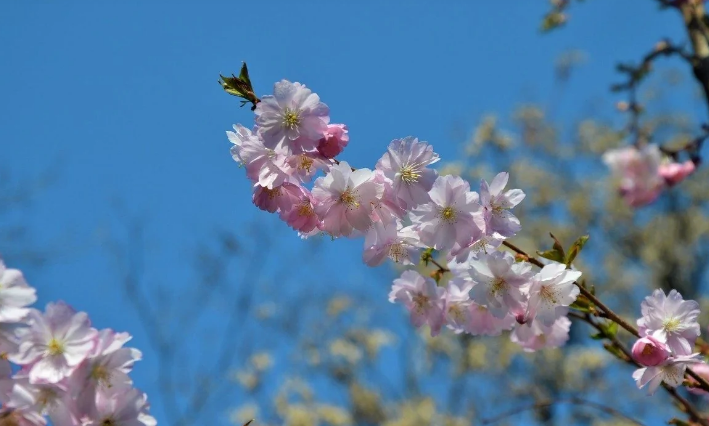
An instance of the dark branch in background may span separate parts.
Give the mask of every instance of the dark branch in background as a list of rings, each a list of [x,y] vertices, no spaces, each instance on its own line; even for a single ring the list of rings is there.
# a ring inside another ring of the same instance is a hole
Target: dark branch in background
[[[694,58],[692,54],[685,50],[683,46],[674,45],[670,40],[666,39],[657,43],[653,50],[646,54],[637,66],[622,63],[617,65],[617,70],[627,76],[626,82],[616,84],[611,86],[611,90],[615,92],[627,91],[629,99],[627,103],[621,104],[621,109],[628,111],[631,115],[629,123],[626,131],[630,134],[634,136],[634,145],[639,147],[649,141],[651,135],[643,133],[640,127],[640,116],[645,108],[638,102],[637,95],[639,85],[651,71],[653,62],[661,56],[679,56],[689,63],[693,62]]]
[[[588,407],[601,411],[611,416],[623,419],[638,426],[645,426],[640,422],[632,418],[613,408],[602,404],[576,397],[571,397],[552,401],[540,402],[517,408],[512,409],[495,417],[482,420],[480,424],[485,425],[492,424],[505,419],[509,417],[529,411],[543,409],[562,404],[570,404]]]
[[[249,318],[256,285],[249,284],[258,279],[266,262],[265,258],[258,262],[249,262],[249,266],[244,269],[244,275],[239,286],[240,296],[234,298],[235,302],[231,310],[227,326],[220,340],[221,347],[214,358],[213,368],[205,367],[203,371],[197,371],[195,375],[206,374],[204,378],[190,388],[190,393],[184,398],[179,397],[175,380],[175,373],[183,377],[193,372],[185,371],[184,367],[176,364],[177,358],[184,349],[178,335],[185,331],[179,323],[175,332],[165,329],[159,310],[150,303],[141,284],[144,267],[144,230],[140,221],[133,221],[129,224],[127,241],[124,245],[112,240],[107,243],[109,249],[118,261],[123,264],[123,285],[128,301],[133,305],[143,327],[158,356],[158,382],[161,396],[169,423],[176,426],[184,426],[198,423],[206,408],[220,393],[211,390],[212,378],[224,378],[237,354],[243,356],[241,348],[246,342],[245,333],[239,326],[243,326]],[[221,286],[209,279],[220,281],[226,278],[226,269],[232,260],[233,250],[226,246],[220,258],[210,266],[210,276],[199,282],[200,289],[198,294],[212,293]],[[192,310],[191,321],[196,322],[198,316],[210,311],[200,305],[198,310]],[[197,296],[204,304],[211,295]],[[228,245],[229,239],[223,239],[222,243]],[[225,380],[219,380],[220,386],[224,385]],[[190,299],[188,303],[192,304],[196,300]],[[215,274],[215,269],[221,271]]]

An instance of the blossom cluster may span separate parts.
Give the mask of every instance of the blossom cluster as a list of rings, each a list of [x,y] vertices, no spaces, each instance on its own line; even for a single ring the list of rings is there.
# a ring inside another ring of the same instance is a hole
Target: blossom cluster
[[[505,239],[513,236],[522,229],[520,222],[511,211],[526,195],[519,189],[505,190],[510,175],[501,172],[489,183],[482,179],[478,193],[460,176],[438,174],[431,166],[440,160],[430,144],[412,137],[393,140],[373,169],[356,168],[336,158],[349,143],[348,126],[330,123],[329,109],[316,94],[301,84],[283,80],[275,84],[273,95],[265,96],[255,106],[255,123],[251,129],[238,124],[227,135],[232,144],[231,155],[244,169],[253,186],[253,203],[262,210],[277,214],[304,238],[324,232],[332,237],[364,237],[363,262],[374,267],[388,259],[412,267],[394,281],[389,300],[403,304],[410,312],[412,323],[416,326],[427,324],[434,336],[445,326],[459,333],[498,335],[504,330],[512,330],[512,340],[529,350],[562,345],[568,338],[570,322],[565,314],[580,290],[573,284],[582,274],[556,262],[540,269],[526,262],[519,262],[510,254],[497,250]],[[439,267],[444,276],[424,277],[414,269],[423,259],[432,259],[434,250],[436,258],[445,259],[446,267]]]
[[[651,203],[657,199],[663,189],[677,184],[693,173],[696,167],[694,161],[690,160],[681,163],[665,159],[658,146],[654,144],[648,144],[638,148],[630,146],[608,151],[603,155],[603,161],[611,170],[613,174],[619,181],[619,193],[629,206],[638,207]]]
[[[124,346],[132,336],[108,329],[98,330],[93,328],[86,313],[76,311],[63,302],[49,303],[43,313],[29,306],[36,301],[36,290],[28,284],[19,270],[6,268],[0,259],[0,401],[2,405],[0,412],[1,423],[22,426],[46,426],[48,417],[54,426],[99,426],[114,425],[153,426],[158,424],[148,412],[149,407],[146,395],[133,387],[129,374],[135,361],[141,360],[141,351]]]
[[[648,394],[653,394],[663,381],[667,386],[676,387],[684,382],[685,371],[689,368],[706,377],[707,365],[700,357],[700,353],[693,353],[695,342],[700,334],[700,327],[697,319],[700,313],[697,301],[684,300],[676,290],[672,290],[666,295],[662,290],[657,289],[641,303],[642,316],[637,323],[641,337],[637,340],[632,349],[633,359],[643,366],[635,371],[633,375],[639,389],[647,385]]]

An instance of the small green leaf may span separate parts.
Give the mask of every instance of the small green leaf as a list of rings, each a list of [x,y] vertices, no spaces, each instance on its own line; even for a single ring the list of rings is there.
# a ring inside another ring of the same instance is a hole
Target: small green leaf
[[[248,70],[247,66],[245,62],[242,62],[242,67],[240,71],[239,79],[240,79],[246,83],[250,88],[251,86],[251,82],[249,77]]]
[[[562,244],[559,241],[552,233],[549,233],[550,237],[554,240],[553,249],[558,251],[561,255],[562,259],[566,258]]]
[[[580,237],[574,242],[566,259],[565,265],[570,266],[582,249],[591,236],[585,235]]]
[[[591,313],[593,310],[591,309],[592,305],[590,301],[583,295],[579,295],[577,298],[569,307],[578,311],[587,313]]]
[[[548,250],[546,251],[542,251],[544,252],[536,251],[537,255],[550,260],[561,263],[564,263],[564,259],[563,254],[556,250]]]
[[[600,332],[596,332],[598,333],[591,334],[590,337],[595,340],[601,340],[605,338],[604,333]]]
[[[614,322],[610,322],[605,328],[605,332],[607,336],[608,337],[615,337],[618,331],[618,324]]]

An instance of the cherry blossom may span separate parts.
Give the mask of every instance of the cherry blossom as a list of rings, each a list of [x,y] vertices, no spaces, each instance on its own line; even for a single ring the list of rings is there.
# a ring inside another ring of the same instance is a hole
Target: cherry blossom
[[[433,152],[432,146],[413,137],[407,137],[403,139],[396,139],[391,142],[386,152],[377,163],[376,169],[381,170],[392,183],[392,189],[397,199],[402,203],[404,208],[411,208],[429,202],[430,198],[429,193],[437,176],[437,171],[426,167],[439,161],[439,155]]]
[[[316,179],[312,193],[314,199],[316,203],[315,210],[322,221],[322,229],[336,237],[341,235],[348,236],[355,230],[366,231],[372,224],[371,214],[374,202],[383,195],[383,186],[374,181],[374,173],[368,169],[360,169],[353,171],[347,162],[342,162],[338,165],[333,166],[327,176]]]
[[[473,239],[482,235],[481,227],[483,227],[482,218],[479,214],[481,209],[478,194],[470,191],[469,184],[460,177],[448,175],[436,178],[430,193],[431,201],[413,209],[410,215],[419,232],[422,242],[438,250],[450,250],[456,243],[462,245]]]
[[[631,351],[634,359],[639,363],[645,366],[655,366],[661,364],[671,356],[671,351],[667,345],[657,340],[651,336],[646,336],[637,340],[633,346]]]
[[[514,258],[510,253],[497,251],[487,255],[483,255],[469,262],[471,267],[469,271],[474,284],[471,291],[471,297],[476,303],[486,305],[492,314],[498,318],[504,318],[510,311],[521,311],[525,309],[526,294],[523,294],[522,287],[529,284],[534,274],[530,263],[516,263]]]
[[[672,289],[667,296],[662,289],[656,289],[651,295],[645,298],[641,305],[642,316],[637,322],[640,334],[650,336],[667,345],[675,355],[688,355],[692,353],[695,340],[700,334],[700,327],[697,321],[700,312],[698,303],[691,300],[684,301],[679,291]]]
[[[633,146],[625,147],[605,152],[602,159],[610,168],[613,174],[620,182],[619,193],[630,206],[637,207],[650,203],[658,197],[665,184],[664,180],[659,173],[662,155],[656,144],[648,144],[641,148],[637,148]]]
[[[529,318],[535,318],[542,324],[548,327],[552,326],[557,318],[566,312],[565,308],[575,301],[580,289],[573,283],[583,274],[579,271],[568,270],[565,265],[557,263],[553,263],[543,267],[539,273],[535,275],[529,290]]]
[[[323,137],[319,141],[317,147],[317,151],[326,158],[334,158],[342,152],[349,142],[349,138],[347,126],[342,124],[332,124],[328,125]]]
[[[480,189],[480,201],[482,205],[486,225],[485,230],[487,235],[494,235],[504,237],[509,237],[514,235],[521,230],[521,225],[519,221],[509,210],[517,205],[524,199],[525,195],[523,191],[519,189],[514,189],[502,192],[507,184],[509,178],[509,174],[505,172],[500,172],[489,185],[485,180],[481,180]]]
[[[523,324],[517,324],[514,329],[511,335],[511,340],[520,345],[526,352],[532,352],[544,348],[550,348],[563,346],[569,338],[569,333],[571,322],[566,316],[561,315],[553,321],[550,325],[546,325],[537,318]]]
[[[396,263],[409,264],[418,259],[418,255],[419,249],[423,246],[419,239],[418,233],[411,227],[405,227],[398,221],[394,221],[385,225],[381,222],[375,222],[365,236],[363,258],[364,262],[370,266],[376,266],[382,264],[387,257]]]
[[[255,120],[266,147],[273,149],[279,145],[285,147],[295,147],[305,150],[311,150],[315,149],[320,139],[324,137],[329,121],[329,108],[321,102],[319,96],[300,83],[283,80],[274,85],[274,92],[272,96],[264,96],[255,108]]]
[[[30,365],[29,378],[31,383],[57,383],[63,379],[69,377],[94,347],[97,331],[91,327],[87,314],[83,312],[76,312],[63,302],[47,304],[45,315],[34,309],[30,311],[29,316],[30,327],[27,336],[20,342],[18,354],[11,354],[10,360],[20,365]]]
[[[411,322],[417,328],[425,324],[429,325],[432,337],[437,335],[444,324],[445,316],[445,289],[437,286],[436,282],[430,278],[425,278],[415,271],[408,270],[403,272],[400,278],[394,280],[392,289],[389,295],[389,300],[392,304],[397,302],[401,303],[409,310]]]
[[[687,367],[701,363],[701,360],[698,358],[699,354],[694,354],[685,356],[671,357],[666,360],[662,363],[656,366],[649,366],[638,369],[633,373],[633,377],[639,389],[647,386],[647,394],[652,396],[662,382],[671,387],[680,386],[684,380],[684,375]]]

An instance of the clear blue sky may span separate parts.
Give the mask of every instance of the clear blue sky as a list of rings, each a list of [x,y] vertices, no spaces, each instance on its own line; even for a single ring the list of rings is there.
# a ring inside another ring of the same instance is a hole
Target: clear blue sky
[[[352,140],[344,155],[356,167],[372,167],[392,138],[413,135],[431,142],[444,159],[455,159],[461,141],[453,139],[451,129],[459,122],[471,127],[484,111],[507,112],[522,100],[547,101],[552,86],[554,58],[567,48],[581,48],[589,54],[588,61],[576,73],[561,105],[559,120],[573,120],[588,98],[602,98],[610,115],[614,99],[608,92],[608,85],[617,79],[613,68],[617,60],[636,60],[663,35],[684,41],[679,16],[658,13],[654,0],[595,0],[573,5],[569,27],[544,37],[537,32],[547,1],[401,1],[377,2],[136,2],[5,2],[0,9],[0,162],[21,177],[31,177],[56,166],[59,170],[55,183],[39,196],[27,220],[38,243],[60,249],[64,253],[44,269],[25,272],[40,294],[39,305],[61,298],[81,310],[87,310],[97,326],[129,331],[135,335],[134,345],[144,350],[145,361],[134,372],[135,383],[152,397],[154,414],[165,424],[156,389],[149,346],[133,311],[123,298],[114,266],[98,239],[121,221],[114,202],[120,199],[125,211],[148,218],[150,267],[146,281],[179,282],[188,273],[192,246],[221,227],[238,231],[263,214],[251,205],[249,184],[230,156],[225,132],[234,122],[251,123],[252,115],[217,86],[218,74],[238,71],[242,59],[248,62],[258,94],[270,93],[273,83],[283,77],[309,85],[330,106],[332,121],[348,124]],[[360,275],[359,241],[333,244],[326,260],[346,278]],[[303,250],[303,244],[283,225],[273,232],[283,232],[282,251]],[[386,285],[381,285],[381,298],[386,297]],[[314,263],[299,268],[317,268]]]

